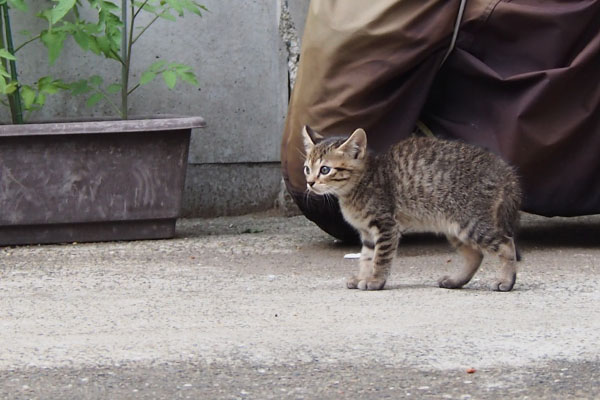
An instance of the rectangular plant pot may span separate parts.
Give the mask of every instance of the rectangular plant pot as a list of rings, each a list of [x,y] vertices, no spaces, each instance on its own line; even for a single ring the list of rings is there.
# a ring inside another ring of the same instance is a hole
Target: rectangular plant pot
[[[0,245],[169,238],[174,236],[176,220],[180,213],[188,155],[191,129],[205,126],[201,117],[168,117],[119,121],[102,121],[11,125],[0,126]]]

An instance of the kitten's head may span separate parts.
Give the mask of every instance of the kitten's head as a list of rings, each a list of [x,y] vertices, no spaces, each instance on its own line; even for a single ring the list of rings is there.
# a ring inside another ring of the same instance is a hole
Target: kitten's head
[[[306,153],[306,159],[304,165],[304,172],[307,183],[307,189],[312,192],[321,195],[329,194],[342,195],[348,192],[355,184],[364,167],[367,147],[366,132],[362,129],[357,129],[350,137],[342,138],[338,137],[324,138],[306,125],[302,132]]]

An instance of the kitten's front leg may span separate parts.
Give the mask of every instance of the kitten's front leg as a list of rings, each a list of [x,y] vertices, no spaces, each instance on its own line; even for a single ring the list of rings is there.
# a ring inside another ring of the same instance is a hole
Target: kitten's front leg
[[[391,270],[391,264],[397,248],[400,235],[393,230],[380,231],[371,236],[375,241],[363,241],[363,250],[361,253],[361,262],[359,275],[348,280],[347,286],[350,288],[357,288],[361,290],[379,290],[383,288]],[[363,262],[363,255],[365,255],[365,260]]]
[[[354,275],[350,277],[347,281],[347,287],[350,289],[356,289],[361,281],[363,281],[373,275],[373,261],[374,251],[375,245],[372,238],[368,233],[364,232],[365,233],[361,233],[361,237],[362,245],[361,254],[359,262],[359,271],[358,275]]]

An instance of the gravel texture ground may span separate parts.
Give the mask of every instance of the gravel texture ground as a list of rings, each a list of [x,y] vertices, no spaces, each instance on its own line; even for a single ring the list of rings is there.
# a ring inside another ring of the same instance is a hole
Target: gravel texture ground
[[[177,238],[171,240],[16,247],[0,249],[0,399],[98,399],[102,398],[191,399],[372,399],[388,398],[441,399],[515,398],[544,399],[600,399],[600,217],[545,219],[526,215],[519,241],[523,257],[514,291],[502,294],[488,290],[499,263],[488,256],[472,282],[462,290],[444,290],[435,285],[438,278],[460,267],[460,259],[441,238],[413,233],[403,240],[385,291],[365,292],[345,289],[344,280],[357,269],[357,260],[343,259],[345,253],[358,252],[358,247],[339,244],[302,217],[285,218],[272,215],[255,215],[239,217],[179,221]]]

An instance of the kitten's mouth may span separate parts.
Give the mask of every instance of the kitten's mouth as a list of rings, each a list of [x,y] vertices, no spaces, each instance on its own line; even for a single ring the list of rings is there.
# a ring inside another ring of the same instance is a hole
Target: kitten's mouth
[[[311,187],[308,185],[307,184],[307,189],[309,193],[315,194],[317,195],[321,195],[324,194],[318,191],[318,190],[313,187]]]

